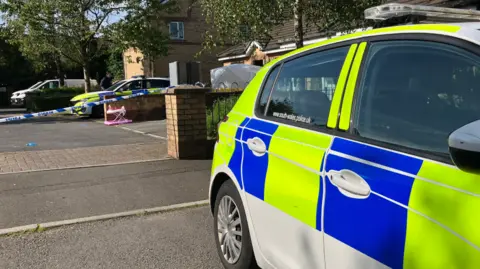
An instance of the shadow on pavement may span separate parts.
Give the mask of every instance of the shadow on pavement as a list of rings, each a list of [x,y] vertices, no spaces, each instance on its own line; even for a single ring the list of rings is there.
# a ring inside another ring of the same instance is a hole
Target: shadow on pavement
[[[31,124],[50,124],[63,123],[82,122],[86,122],[98,120],[102,119],[98,119],[86,117],[80,117],[72,115],[55,115],[53,116],[47,116],[34,118],[15,121],[3,123],[0,123],[0,124],[7,125]],[[5,118],[0,115],[0,119]]]
[[[0,116],[2,116],[4,114],[23,113],[27,113],[27,110],[24,108],[0,108]]]

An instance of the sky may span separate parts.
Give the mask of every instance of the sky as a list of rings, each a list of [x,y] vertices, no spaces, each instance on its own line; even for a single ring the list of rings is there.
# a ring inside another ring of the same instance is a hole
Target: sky
[[[118,14],[115,15],[110,17],[109,23],[113,23],[117,22],[126,15],[125,14],[123,11],[122,13]]]
[[[125,12],[121,12],[120,14],[115,14],[117,15],[110,16],[108,24],[114,23],[119,21],[119,20],[125,16]],[[4,22],[1,16],[0,17],[0,24],[2,24]]]

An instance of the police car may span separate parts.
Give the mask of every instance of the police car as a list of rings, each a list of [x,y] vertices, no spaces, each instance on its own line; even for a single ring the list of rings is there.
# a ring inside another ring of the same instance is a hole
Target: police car
[[[80,116],[90,116],[99,117],[103,116],[103,105],[100,105],[92,107],[82,107],[84,103],[100,101],[105,96],[122,96],[129,95],[144,91],[144,89],[161,88],[165,88],[170,86],[170,82],[169,78],[157,77],[151,77],[147,78],[144,76],[133,76],[132,78],[115,82],[113,85],[104,91],[86,93],[78,95],[71,99],[72,105],[80,108],[71,111],[72,113]]]
[[[210,198],[216,244],[224,268],[324,268],[328,269],[357,268],[480,268],[480,23],[427,23],[377,28],[329,39],[297,50],[267,64],[257,73],[232,110],[219,125],[211,175]],[[365,10],[367,18],[382,20],[402,13],[426,15],[454,13],[451,18],[480,18],[478,11],[467,11],[392,4]],[[326,86],[335,81],[333,92]]]

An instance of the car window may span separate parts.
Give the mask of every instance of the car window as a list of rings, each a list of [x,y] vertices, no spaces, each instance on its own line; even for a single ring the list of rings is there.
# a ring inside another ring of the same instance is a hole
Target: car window
[[[298,123],[319,126],[325,126],[327,122],[332,98],[337,81],[349,48],[348,46],[314,53],[284,63],[279,73],[272,91],[270,100],[267,107],[266,116]],[[259,104],[261,107],[266,97],[262,96]],[[275,79],[271,75],[268,80]],[[269,80],[265,86],[269,88]]]
[[[155,80],[147,80],[147,89],[154,88],[163,88],[171,86],[168,80],[162,80],[159,79]]]
[[[129,88],[131,90],[139,90],[144,88],[143,83],[145,81],[141,80],[135,80],[137,81],[132,81]]]
[[[359,90],[359,98],[354,126],[357,134],[363,137],[433,153],[448,154],[448,137],[451,132],[466,124],[479,119],[480,111],[480,57],[467,51],[452,45],[423,41],[385,41],[371,44],[366,61],[365,69]]]
[[[38,87],[38,86],[43,82],[41,81],[36,83],[30,87],[28,88],[30,89],[34,89]]]
[[[55,89],[59,88],[59,81],[51,81],[50,83],[49,81],[48,88],[51,89]]]
[[[120,81],[115,82],[113,85],[106,89],[106,91],[113,91],[120,85],[125,82],[124,80],[120,80]]]
[[[125,91],[138,90],[144,88],[142,87],[143,81],[141,80],[134,80],[136,81],[132,81],[125,84],[118,90],[121,91]]]
[[[38,89],[43,90],[50,88],[49,87],[49,82],[45,82],[39,86]]]
[[[279,72],[280,66],[275,66],[268,76],[267,80],[264,85],[257,109],[257,112],[263,115],[265,112],[266,106],[273,86]]]
[[[129,90],[131,83],[132,82],[128,82],[126,83],[120,87],[120,88],[116,91],[121,92]]]

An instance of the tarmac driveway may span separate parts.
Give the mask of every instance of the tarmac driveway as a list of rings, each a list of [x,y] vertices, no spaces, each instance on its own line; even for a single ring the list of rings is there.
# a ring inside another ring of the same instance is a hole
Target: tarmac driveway
[[[166,139],[167,137],[166,120],[158,120],[156,121],[150,121],[134,123],[129,124],[120,126],[117,126],[123,129],[150,136],[161,139]]]
[[[70,115],[59,115],[0,124],[0,174],[8,173],[27,172],[42,170],[86,167],[156,160],[168,159],[166,137],[160,135],[167,132],[165,124],[161,122],[149,122],[133,124],[132,128],[140,128],[150,132],[147,133],[125,127],[131,125],[111,126],[105,126],[101,120],[94,120],[81,118]],[[150,133],[160,134],[154,136]]]
[[[68,115],[63,116],[52,116],[8,123],[6,124],[0,123],[0,152],[29,151],[63,149],[89,147],[146,143],[153,143],[158,142],[158,138],[156,138],[128,131],[118,127],[106,126],[100,122]],[[149,131],[156,133],[166,133],[165,124],[143,123],[143,126],[148,126]],[[35,146],[27,146],[28,143],[35,143]],[[128,127],[128,125],[123,126]]]

